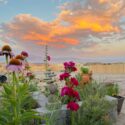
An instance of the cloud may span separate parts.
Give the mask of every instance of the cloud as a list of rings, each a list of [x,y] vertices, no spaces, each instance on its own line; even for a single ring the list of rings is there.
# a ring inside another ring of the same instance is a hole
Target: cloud
[[[6,0],[0,0],[0,5],[2,3],[3,4],[7,4],[9,2]]]
[[[55,44],[60,45],[61,43],[64,44],[72,45],[76,45],[80,42],[76,39],[71,37],[65,36],[64,35],[70,32],[71,32],[68,28],[60,26],[59,26],[53,22],[49,23],[41,20],[28,14],[22,14],[18,15],[10,22],[6,24],[3,24],[2,27],[4,33],[2,34],[6,37],[9,37],[23,42],[28,41],[33,41],[37,44],[41,45],[45,45],[45,43],[49,44],[50,46],[52,43]]]
[[[60,6],[60,11],[57,16],[53,21],[49,22],[44,21],[41,19],[33,16],[29,14],[20,14],[15,16],[10,22],[2,24],[1,27],[2,33],[2,40],[7,41],[13,43],[13,41],[19,45],[17,46],[27,46],[31,44],[31,47],[38,47],[43,46],[46,44],[53,48],[56,48],[53,53],[57,51],[61,53],[62,51],[62,56],[66,54],[66,53],[70,53],[73,55],[72,51],[73,52],[77,55],[85,53],[85,54],[92,55],[95,51],[95,54],[100,55],[100,50],[96,49],[99,47],[103,44],[108,46],[108,44],[113,42],[114,43],[121,40],[123,43],[122,39],[124,38],[124,29],[125,31],[124,25],[125,21],[123,20],[122,22],[122,18],[125,17],[125,0],[79,0],[79,2],[68,2]],[[103,46],[102,50],[105,50],[105,47]],[[93,47],[95,49],[92,51]],[[65,48],[65,52],[63,51]],[[112,53],[113,55],[113,50]]]

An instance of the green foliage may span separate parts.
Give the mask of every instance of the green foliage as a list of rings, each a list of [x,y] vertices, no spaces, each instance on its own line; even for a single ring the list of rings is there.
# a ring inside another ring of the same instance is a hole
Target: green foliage
[[[33,82],[35,83],[29,83],[29,91],[32,92],[37,91],[38,90],[37,83]]]
[[[77,73],[79,74],[75,74],[77,75],[75,76],[79,83],[81,82],[82,78],[80,73]]]
[[[115,96],[119,94],[119,88],[118,84],[109,84],[111,85],[107,85],[106,88],[106,94],[111,96]]]
[[[112,121],[111,121],[109,116],[108,113],[109,110],[111,106],[106,100],[103,99],[105,98],[100,98],[100,97],[96,95],[97,96],[90,96],[85,100],[84,100],[83,104],[80,108],[78,112],[72,112],[72,116],[71,114],[72,120],[72,124],[70,125],[112,125]]]
[[[96,83],[97,82],[93,82],[93,83],[85,85],[84,88],[78,88],[78,92],[79,90],[81,100],[83,103],[79,110],[77,111],[79,112],[72,112],[71,114],[72,124],[70,125],[112,125],[112,122],[110,118],[108,113],[112,105],[113,104],[105,100],[105,98],[104,98],[106,94],[105,87],[101,85]]]
[[[2,94],[1,104],[0,111],[0,125],[27,125],[32,124],[32,120],[35,119],[41,119],[39,118],[41,117],[37,116],[37,112],[33,111],[30,107],[28,109],[24,108],[24,105],[30,102],[27,101],[31,101],[29,97],[30,97],[29,89],[29,85],[27,84],[8,84],[3,86],[4,88],[4,90]]]
[[[80,95],[81,100],[83,100],[83,101],[89,97],[87,96],[93,96],[91,95],[95,96],[93,95],[98,95],[100,98],[105,96],[106,94],[106,92],[105,87],[97,83],[96,82],[96,81],[91,82],[93,83],[87,84],[82,88],[80,85],[78,88],[77,88]]]
[[[81,67],[81,72],[84,74],[88,74],[89,72],[89,68],[85,67]]]
[[[59,111],[61,110],[52,110],[50,114],[45,116],[46,121],[46,125],[60,125],[60,118],[63,118],[59,116],[61,115],[62,116],[63,116],[62,111],[63,110]],[[66,121],[64,120],[62,120],[61,123],[61,125],[66,125]],[[65,118],[65,117],[66,116],[62,117]],[[77,125],[77,124],[76,123],[76,125]]]
[[[28,100],[23,103],[23,108],[26,110],[34,109],[39,107],[39,105],[36,100],[33,99],[32,96],[29,96]]]

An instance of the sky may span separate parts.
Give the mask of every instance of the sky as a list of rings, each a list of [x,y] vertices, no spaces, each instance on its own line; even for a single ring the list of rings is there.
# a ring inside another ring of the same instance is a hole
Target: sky
[[[9,44],[12,48],[14,53],[18,54],[23,50],[28,52],[30,56],[29,60],[32,62],[43,62],[44,58],[45,48],[46,43],[48,46],[48,53],[51,57],[53,62],[59,62],[68,61],[72,60],[78,62],[125,62],[125,0],[0,0],[0,49],[4,44]],[[1,56],[0,61],[4,60]]]

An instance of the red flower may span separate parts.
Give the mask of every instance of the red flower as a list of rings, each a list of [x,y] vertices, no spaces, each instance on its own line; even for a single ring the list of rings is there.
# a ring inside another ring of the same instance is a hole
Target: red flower
[[[75,65],[75,63],[71,61],[69,63],[70,67],[74,67]]]
[[[72,96],[72,92],[73,94],[72,90],[73,92],[72,88],[70,88],[66,86],[62,88],[61,92],[61,96],[67,95]]]
[[[74,90],[72,92],[72,96],[77,99],[80,100],[80,97],[78,92]]]
[[[61,92],[61,96],[65,96],[66,95],[70,97],[74,97],[76,99],[80,100],[80,97],[78,92],[73,89],[69,87],[66,86],[62,88]]]
[[[73,111],[77,111],[79,109],[79,105],[75,102],[78,100],[80,100],[80,97],[78,92],[76,91],[75,91],[74,87],[77,86],[79,85],[77,84],[79,84],[77,79],[73,77],[70,77],[70,73],[75,71],[78,69],[75,67],[75,63],[71,61],[69,62],[65,62],[64,65],[65,71],[64,73],[60,75],[60,80],[65,80],[66,84],[66,86],[61,89],[61,96],[66,96],[68,102],[67,107],[69,109]]]
[[[76,70],[78,69],[75,67],[75,63],[71,61],[69,62],[65,62],[64,64],[65,70],[77,71]]]
[[[60,75],[60,80],[64,80],[70,76],[70,74],[68,73],[64,73]]]
[[[65,68],[70,68],[75,66],[75,63],[71,61],[69,62],[65,62],[64,64]]]
[[[77,71],[77,68],[76,67],[72,67],[71,70],[73,71]]]
[[[79,84],[77,79],[72,77],[71,80],[71,84],[72,84],[76,86],[78,86],[78,84]]]
[[[73,111],[77,111],[79,108],[79,104],[78,104],[75,102],[69,102],[67,105],[67,109],[69,109]]]

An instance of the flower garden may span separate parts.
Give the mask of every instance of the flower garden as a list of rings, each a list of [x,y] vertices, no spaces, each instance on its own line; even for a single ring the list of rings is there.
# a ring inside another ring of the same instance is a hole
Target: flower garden
[[[8,45],[6,45],[1,48],[0,55],[5,57],[6,70],[6,74],[0,75],[0,125],[114,125],[117,119],[117,117],[120,113],[124,99],[123,97],[119,96],[119,88],[118,84],[103,84],[98,83],[93,79],[92,75],[92,71],[90,71],[88,67],[82,67],[78,70],[76,64],[72,61],[64,62],[64,68],[63,72],[59,72],[59,76],[60,77],[54,78],[57,74],[53,72],[48,68],[45,72],[45,78],[39,80],[36,76],[30,69],[30,65],[28,62],[28,57],[30,56],[27,52],[23,51],[18,55],[14,54],[11,47]],[[41,87],[39,87],[40,80],[46,84]],[[51,59],[51,57],[47,55],[46,60],[48,63]]]

